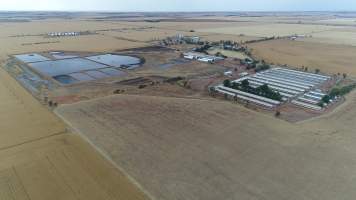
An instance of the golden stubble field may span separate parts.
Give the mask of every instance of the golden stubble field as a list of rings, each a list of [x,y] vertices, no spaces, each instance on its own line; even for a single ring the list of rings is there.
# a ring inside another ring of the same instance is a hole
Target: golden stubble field
[[[249,36],[262,37],[267,37],[278,36],[282,37],[297,34],[310,34],[325,31],[337,29],[337,27],[330,28],[330,27],[322,25],[312,25],[294,24],[262,23],[258,23],[254,24],[250,24],[243,26],[229,26],[217,28],[198,29],[198,31],[202,32],[226,34],[234,34],[239,35],[241,34]]]
[[[356,47],[330,44],[312,43],[299,41],[283,40],[275,40],[271,41],[261,42],[248,45],[253,50],[252,54],[257,58],[266,60],[268,62],[276,64],[287,64],[291,66],[299,67],[303,66],[307,67],[311,70],[320,69],[321,72],[329,74],[346,73],[353,76],[356,76]]]
[[[178,34],[189,35],[198,35],[213,41],[217,41],[222,35],[214,33],[190,32],[192,30],[199,28],[216,27],[235,26],[239,24],[224,22],[164,22],[160,23],[138,22],[127,22],[121,21],[117,22],[109,21],[93,21],[76,19],[78,20],[46,20],[18,23],[0,23],[0,42],[2,46],[0,50],[0,59],[5,60],[9,55],[32,52],[36,52],[56,50],[97,52],[104,51],[112,51],[147,46],[154,40],[163,39],[169,36],[174,36]],[[54,32],[71,32],[89,31],[97,34],[72,37],[48,38],[44,37],[47,33]],[[245,41],[251,39],[255,39],[256,37],[230,35],[226,35],[226,39],[232,39],[238,41]]]
[[[5,199],[34,199],[38,200],[59,199],[125,199],[147,199],[146,195],[134,184],[132,180],[99,153],[95,149],[79,136],[72,133],[62,121],[38,102],[2,69],[0,69],[0,183],[0,198]],[[68,22],[59,23],[59,21],[51,22],[14,23],[8,24],[0,23],[0,39],[1,43],[0,58],[2,63],[10,54],[51,50],[70,50],[107,51],[123,48],[128,48],[147,45],[123,40],[115,40],[109,37],[97,35],[82,36],[77,38],[69,38],[47,39],[40,36],[28,36],[54,31],[82,31],[94,29],[114,28],[111,24],[102,23]],[[28,44],[35,43],[53,42],[58,40],[60,43],[38,44]],[[22,33],[27,36],[9,37]]]
[[[328,46],[323,44],[336,44],[338,51],[347,54],[351,50],[350,46],[354,45],[354,37],[356,29],[347,25],[334,25],[321,21],[319,22],[317,17],[302,17],[303,24],[296,24],[296,18],[284,17],[278,16],[274,21],[272,16],[267,17],[253,18],[239,18],[240,21],[236,20],[230,22],[226,21],[199,22],[186,20],[185,22],[166,22],[154,23],[138,21],[106,21],[82,20],[78,19],[70,20],[46,20],[23,23],[0,23],[0,41],[2,45],[0,52],[0,59],[4,60],[8,55],[36,51],[64,50],[73,51],[112,51],[132,48],[150,45],[151,41],[179,34],[188,35],[199,35],[205,40],[213,41],[230,40],[241,42],[258,39],[262,37],[273,36],[282,36],[296,34],[307,35],[311,35],[312,37],[297,39],[300,41],[304,41],[306,45],[313,46],[313,50],[318,51],[334,51],[335,47],[332,45]],[[63,31],[90,31],[98,34],[75,37],[45,38],[39,34],[46,34],[50,32],[60,32]],[[285,44],[281,44],[280,48],[282,49],[286,46],[293,51],[299,52],[299,46],[290,45],[290,42]],[[321,52],[321,59],[326,59],[331,60],[330,66],[339,61],[330,59],[328,56],[324,58]],[[301,55],[295,56],[304,63],[310,63]],[[282,53],[276,55],[281,57],[281,64],[290,64],[288,63],[283,63],[283,50]],[[315,61],[314,65],[323,65],[324,63],[320,61]],[[349,66],[343,66],[345,69]],[[336,21],[336,19],[329,19]],[[311,23],[318,23],[317,25]],[[192,30],[196,32],[189,32]]]
[[[299,39],[298,40],[309,42],[320,43],[332,44],[336,44],[348,46],[356,46],[356,28],[346,28],[338,29],[322,32],[312,34],[312,37]]]
[[[52,199],[132,199],[146,199],[145,195],[130,181],[128,177],[114,167],[110,162],[105,159],[92,147],[77,135],[67,131],[66,125],[58,118],[38,102],[29,94],[4,71],[0,68],[0,108],[1,112],[0,119],[0,191],[2,199],[14,199],[18,200],[29,199],[43,200]]]

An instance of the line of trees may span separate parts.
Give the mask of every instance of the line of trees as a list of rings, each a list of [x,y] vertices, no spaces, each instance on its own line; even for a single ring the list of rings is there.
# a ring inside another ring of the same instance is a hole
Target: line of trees
[[[268,87],[268,86],[269,85],[265,84],[256,88],[250,86],[249,81],[246,79],[241,82],[242,83],[232,82],[231,84],[231,81],[227,79],[223,82],[223,84],[226,88],[227,87],[245,92],[246,92],[260,96],[275,100],[280,101],[282,100],[282,97],[279,92],[277,92]]]
[[[262,64],[256,66],[255,71],[256,73],[262,71],[267,70],[271,68],[270,65],[267,64],[263,62]]]
[[[220,52],[218,52],[214,55],[217,57],[227,58],[227,56],[226,56]]]
[[[352,84],[339,88],[334,88],[328,93],[330,94],[325,95],[321,100],[318,105],[322,107],[326,104],[330,103],[331,100],[338,96],[343,96],[349,93],[354,89],[356,88],[356,84]]]
[[[270,37],[266,37],[261,39],[257,39],[253,40],[245,41],[246,44],[259,42],[271,40],[279,39],[281,37],[277,37],[274,36]]]
[[[208,54],[207,50],[212,47],[210,44],[206,44],[202,46],[195,49],[194,51],[197,52]]]
[[[334,88],[330,91],[329,95],[332,99],[333,98],[337,96],[341,96],[345,95],[349,93],[354,89],[356,88],[356,84],[350,84],[352,85],[348,85],[340,88]]]
[[[272,67],[263,60],[260,62],[259,62],[255,60],[251,61],[250,59],[246,59],[241,62],[247,65],[247,67],[245,67],[249,70],[253,68],[256,73],[262,71],[267,70],[271,68]]]

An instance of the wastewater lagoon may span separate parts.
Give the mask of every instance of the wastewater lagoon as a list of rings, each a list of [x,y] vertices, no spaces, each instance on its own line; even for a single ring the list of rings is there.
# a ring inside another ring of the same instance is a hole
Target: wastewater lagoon
[[[30,54],[15,55],[14,57],[18,60],[26,64],[35,71],[40,74],[47,77],[51,77],[62,84],[71,84],[81,82],[90,81],[112,77],[126,76],[127,74],[126,70],[135,68],[141,64],[141,59],[136,57],[112,54],[105,54],[87,57],[73,57],[60,53],[52,55],[54,59],[48,58],[39,54],[34,53]]]

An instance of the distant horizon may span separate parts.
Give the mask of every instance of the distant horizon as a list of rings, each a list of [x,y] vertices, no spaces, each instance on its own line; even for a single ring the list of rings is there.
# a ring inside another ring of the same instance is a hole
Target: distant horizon
[[[0,8],[0,12],[65,12],[74,13],[78,12],[89,13],[138,13],[284,13],[300,13],[304,12],[309,13],[317,12],[324,13],[344,13],[356,13],[356,10],[242,10],[236,11],[230,10],[222,11],[218,10],[214,11],[215,10],[207,11],[178,11],[180,10],[174,11],[148,11],[140,10],[134,11],[112,10],[1,10]]]
[[[0,7],[0,11],[12,11],[16,12],[27,11],[32,12],[30,11],[69,12],[356,12],[356,1],[352,0],[275,0],[252,0],[248,1],[242,0],[223,0],[219,1],[209,0],[128,0],[89,0],[83,1],[79,0],[75,1],[71,0],[2,0]]]

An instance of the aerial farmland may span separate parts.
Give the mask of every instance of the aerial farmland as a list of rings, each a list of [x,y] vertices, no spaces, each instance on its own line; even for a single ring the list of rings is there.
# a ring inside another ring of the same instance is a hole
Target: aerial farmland
[[[355,167],[356,91],[356,48],[354,41],[356,14],[323,12],[277,13],[124,13],[86,12],[74,13],[11,12],[0,14],[0,111],[0,199],[80,199],[165,200],[267,199],[280,200],[285,199],[352,200],[356,194]]]

